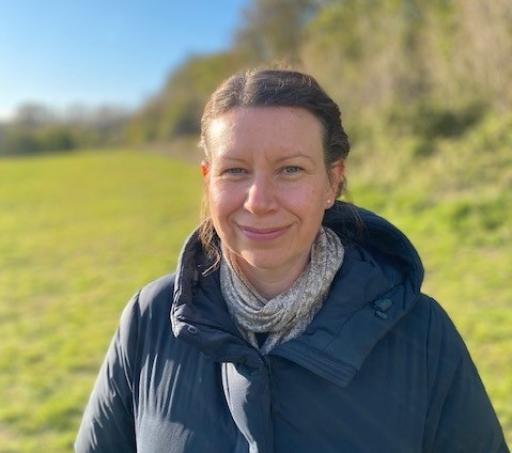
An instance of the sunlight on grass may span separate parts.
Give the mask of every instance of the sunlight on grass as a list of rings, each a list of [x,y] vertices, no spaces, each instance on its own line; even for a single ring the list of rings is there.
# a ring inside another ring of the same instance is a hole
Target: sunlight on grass
[[[190,166],[156,155],[130,152],[103,151],[0,161],[0,203],[2,214],[0,226],[0,326],[3,334],[0,358],[0,400],[0,445],[13,451],[33,451],[34,444],[53,452],[69,450],[88,394],[99,365],[123,307],[131,295],[146,282],[173,269],[183,240],[197,223],[201,185],[198,171]]]

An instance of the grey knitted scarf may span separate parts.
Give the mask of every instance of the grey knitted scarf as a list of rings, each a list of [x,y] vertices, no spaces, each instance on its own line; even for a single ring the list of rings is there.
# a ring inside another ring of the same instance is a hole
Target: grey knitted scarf
[[[242,334],[255,348],[266,354],[276,345],[297,337],[306,329],[315,315],[320,309],[334,277],[342,264],[344,253],[344,248],[338,236],[328,228],[322,226],[312,245],[309,265],[288,290],[268,300],[261,296],[255,289],[230,261],[226,256],[222,257],[220,268],[220,280],[222,293],[227,303],[228,309],[235,323]],[[255,334],[264,332],[269,334],[260,349]]]

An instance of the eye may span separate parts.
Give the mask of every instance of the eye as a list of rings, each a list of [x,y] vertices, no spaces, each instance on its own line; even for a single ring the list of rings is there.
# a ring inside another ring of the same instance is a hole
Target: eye
[[[283,167],[282,172],[286,175],[295,175],[301,173],[303,170],[303,168],[298,166],[291,165],[289,166]]]
[[[246,170],[240,167],[234,167],[232,168],[228,168],[223,170],[222,173],[223,175],[227,175],[236,176],[242,175],[246,173]]]

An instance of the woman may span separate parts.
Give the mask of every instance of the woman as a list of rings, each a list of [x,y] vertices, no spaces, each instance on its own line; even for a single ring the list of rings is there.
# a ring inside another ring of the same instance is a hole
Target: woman
[[[348,140],[341,124],[339,109],[311,76],[291,71],[262,70],[235,75],[222,84],[207,103],[202,121],[202,145],[206,155],[201,167],[205,183],[206,219],[184,244],[176,273],[151,282],[135,295],[125,309],[88,404],[75,445],[78,452],[358,452],[508,452],[497,418],[461,337],[439,304],[420,292],[423,270],[419,257],[407,238],[387,221],[370,212],[335,200],[343,187]]]

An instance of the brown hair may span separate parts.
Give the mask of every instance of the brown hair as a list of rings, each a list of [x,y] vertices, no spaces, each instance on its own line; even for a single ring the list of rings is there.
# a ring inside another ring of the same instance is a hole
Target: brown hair
[[[348,137],[342,125],[339,107],[325,92],[311,75],[291,70],[267,69],[260,69],[235,74],[223,82],[211,96],[205,107],[201,121],[201,137],[200,144],[208,161],[211,157],[208,150],[208,130],[212,120],[236,107],[296,107],[306,109],[320,121],[324,128],[323,141],[324,157],[326,168],[330,169],[331,165],[341,159],[345,159],[349,152],[350,148]],[[199,237],[205,250],[213,261],[212,269],[220,262],[220,251],[218,247],[218,238],[209,215],[207,196],[203,196],[202,209],[202,222],[199,229]],[[344,177],[338,186],[337,197],[343,192],[346,184]]]

